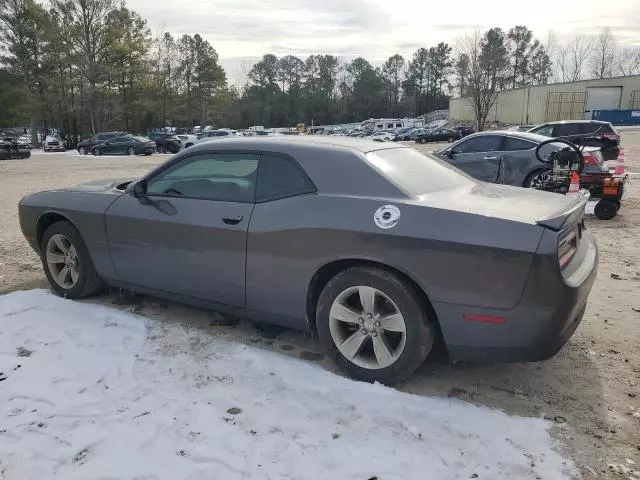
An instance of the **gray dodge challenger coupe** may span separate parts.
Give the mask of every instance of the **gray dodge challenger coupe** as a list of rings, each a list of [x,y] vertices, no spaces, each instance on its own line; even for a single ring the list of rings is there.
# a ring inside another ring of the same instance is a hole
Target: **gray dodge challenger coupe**
[[[20,225],[27,240],[41,256],[46,276],[57,294],[74,299],[96,293],[105,284],[218,310],[234,312],[254,319],[317,332],[324,347],[338,366],[355,379],[392,383],[407,377],[427,358],[436,339],[443,341],[452,359],[472,361],[538,361],[554,355],[574,332],[582,317],[597,268],[597,248],[583,221],[586,196],[567,196],[477,181],[438,159],[401,145],[337,137],[265,137],[222,140],[197,145],[175,156],[139,180],[98,182],[25,196],[19,204]]]

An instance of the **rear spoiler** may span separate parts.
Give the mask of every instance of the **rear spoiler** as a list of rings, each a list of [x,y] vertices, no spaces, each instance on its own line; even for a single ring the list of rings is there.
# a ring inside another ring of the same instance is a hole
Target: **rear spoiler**
[[[552,214],[548,217],[537,221],[537,224],[546,228],[556,231],[562,230],[565,225],[569,225],[575,223],[579,218],[583,216],[585,207],[590,197],[590,192],[582,188],[575,197],[575,201],[568,209]]]

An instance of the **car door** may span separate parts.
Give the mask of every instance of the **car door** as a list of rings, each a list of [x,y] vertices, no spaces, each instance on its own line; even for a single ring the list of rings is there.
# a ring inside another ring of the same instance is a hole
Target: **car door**
[[[525,180],[530,173],[537,169],[543,169],[545,166],[537,160],[535,153],[538,143],[526,139],[513,136],[505,136],[502,143],[501,166],[497,183],[506,184],[516,186],[523,186]]]
[[[495,134],[483,134],[465,138],[444,151],[444,159],[456,167],[473,177],[480,180],[488,182],[496,182],[500,169],[500,165],[502,152],[500,150],[503,136]]]
[[[151,174],[148,180],[147,194],[139,199],[125,194],[114,202],[106,213],[106,225],[111,256],[120,280],[131,284],[190,297],[241,307],[245,305],[245,274],[247,229],[254,206],[258,155],[247,153],[196,152]]]
[[[126,153],[127,145],[128,147],[129,138],[125,137],[116,137],[107,141],[108,149],[108,153],[116,155],[122,155]]]

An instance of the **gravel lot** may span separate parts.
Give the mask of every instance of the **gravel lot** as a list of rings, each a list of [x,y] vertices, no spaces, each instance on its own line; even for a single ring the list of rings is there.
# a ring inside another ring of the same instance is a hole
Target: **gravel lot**
[[[586,225],[596,234],[601,254],[600,268],[583,323],[569,343],[557,356],[546,362],[527,364],[450,364],[443,360],[435,359],[425,365],[399,389],[421,395],[455,396],[470,402],[500,408],[510,413],[533,416],[545,416],[555,421],[554,435],[559,441],[559,447],[568,449],[585,478],[611,478],[640,479],[640,216],[640,176],[634,174],[628,187],[622,209],[615,219],[605,223],[589,216]],[[0,162],[0,294],[16,290],[47,287],[39,259],[22,238],[17,217],[17,203],[23,195],[42,190],[62,187],[104,178],[122,178],[138,176],[170,157],[164,154],[147,157],[82,157],[70,152],[62,154],[45,154],[35,151],[31,159]],[[248,321],[224,318],[217,314],[154,299],[126,296],[116,291],[89,300],[96,303],[111,304],[147,315],[161,322],[186,322],[214,337],[220,336],[318,362],[331,369],[314,338],[292,331],[252,324]],[[629,171],[640,173],[640,131],[624,131],[622,135]],[[428,144],[426,150],[438,149],[438,144]]]

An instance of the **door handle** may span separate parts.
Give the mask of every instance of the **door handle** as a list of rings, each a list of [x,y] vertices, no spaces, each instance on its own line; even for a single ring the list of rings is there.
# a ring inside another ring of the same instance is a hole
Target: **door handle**
[[[482,159],[484,160],[495,160],[498,158],[495,156],[487,156]]]
[[[235,225],[241,222],[243,218],[243,216],[238,216],[236,217],[223,217],[222,219],[225,224],[231,225]]]

